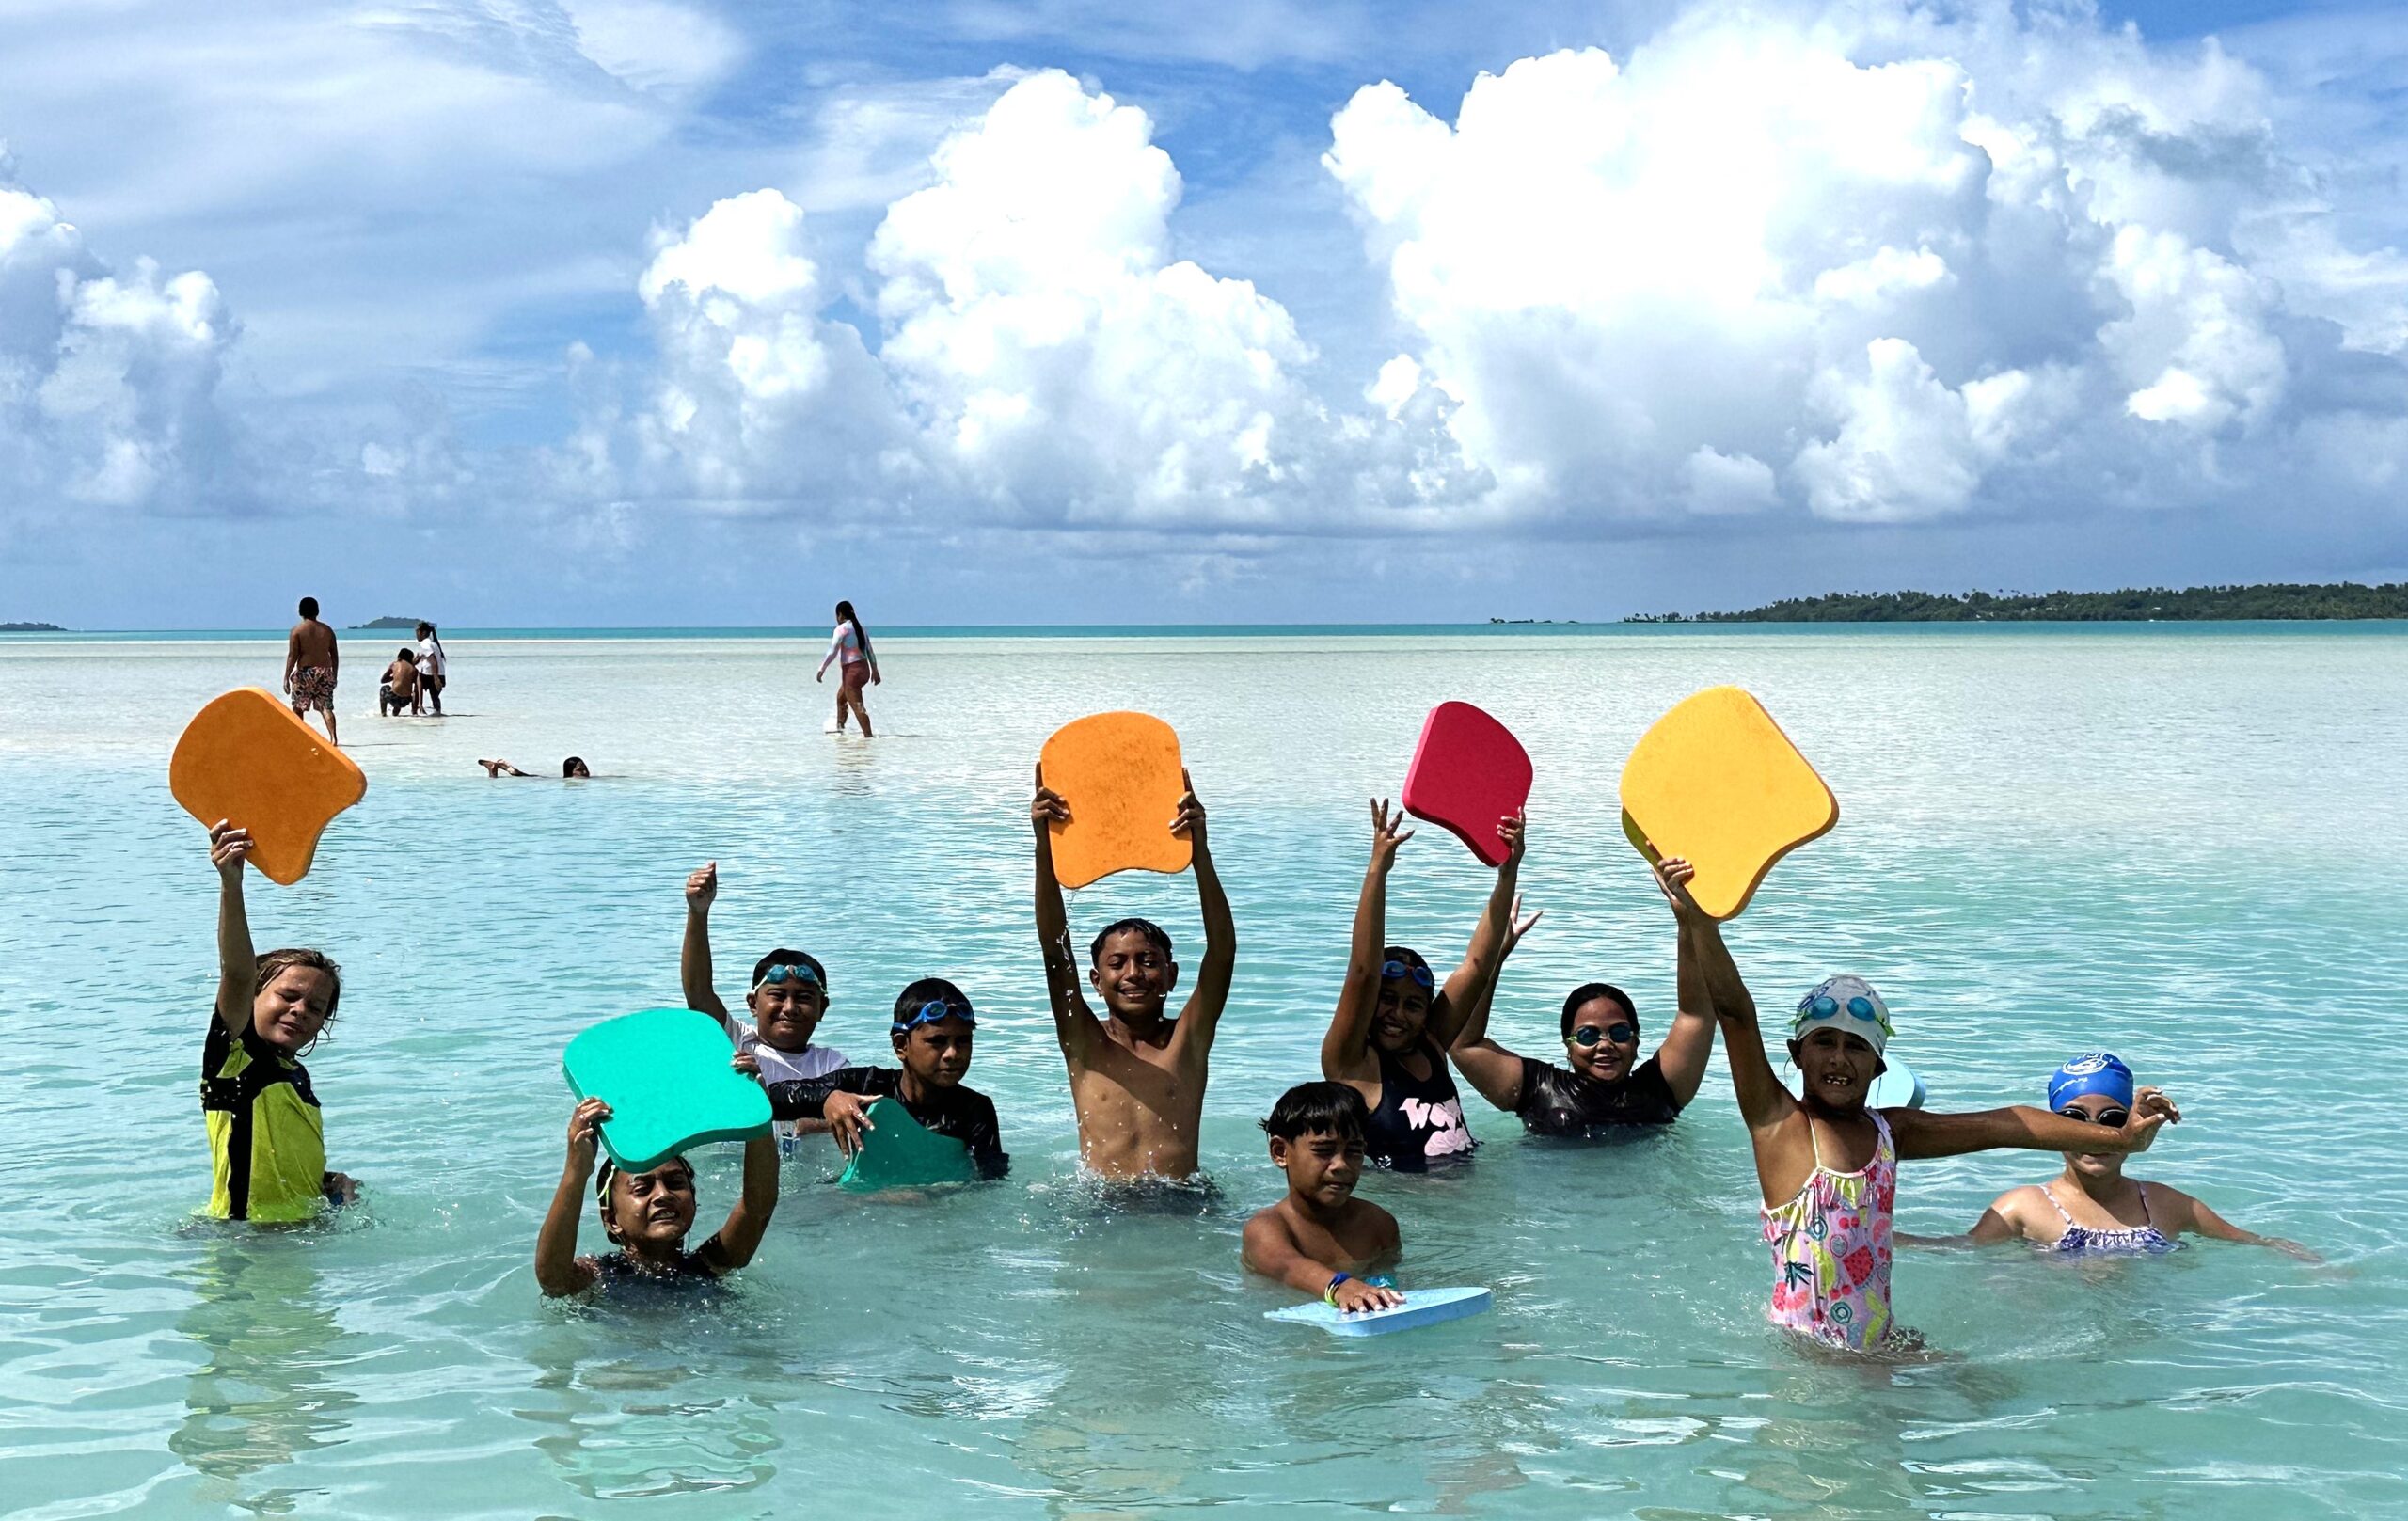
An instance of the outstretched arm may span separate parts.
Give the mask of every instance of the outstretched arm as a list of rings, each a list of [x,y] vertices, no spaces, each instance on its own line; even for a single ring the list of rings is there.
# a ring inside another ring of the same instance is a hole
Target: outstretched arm
[[[1658,884],[1672,906],[1677,927],[1676,978],[1676,1013],[1671,1028],[1655,1056],[1678,1106],[1687,1107],[1702,1085],[1713,1043],[1717,1020],[1704,964],[1706,954],[1703,937],[1712,934],[1719,944],[1719,932],[1712,919],[1699,909],[1687,888],[1695,869],[1683,859],[1668,858],[1656,865]],[[1720,958],[1728,962],[1727,949]]]
[[[1881,1112],[1892,1129],[1900,1160],[1936,1158],[1992,1149],[2025,1149],[2088,1154],[2131,1154],[2147,1149],[2163,1125],[2179,1120],[2178,1111],[2159,1089],[2140,1088],[2123,1127],[2111,1129],[2025,1104],[1972,1113],[1935,1114],[1918,1110],[1891,1108]]]
[[[1101,1025],[1085,1001],[1069,941],[1067,914],[1051,851],[1050,825],[1056,821],[1067,823],[1071,816],[1066,800],[1043,784],[1041,762],[1036,770],[1036,792],[1030,810],[1035,834],[1035,917],[1058,1038],[1066,1056],[1075,1059],[1103,1037]]]
[[[1196,982],[1178,1022],[1178,1037],[1182,1043],[1200,1043],[1199,1051],[1209,1050],[1231,986],[1237,944],[1234,917],[1209,848],[1205,810],[1194,792],[1191,780],[1183,769],[1184,793],[1170,831],[1175,834],[1185,834],[1193,844],[1192,863],[1206,939],[1204,960]]]
[[[2209,1238],[2272,1248],[2305,1261],[2321,1262],[2322,1257],[2300,1244],[2287,1239],[2260,1235],[2231,1224],[2195,1197],[2160,1184],[2152,1184],[2159,1194],[2171,1196],[2180,1213],[2178,1229],[2194,1231]]]
[[[1402,827],[1403,816],[1401,810],[1391,818],[1388,802],[1375,799],[1370,804],[1373,828],[1371,853],[1358,898],[1348,965],[1332,1022],[1322,1044],[1321,1064],[1324,1078],[1336,1081],[1369,1079],[1378,1070],[1369,1047],[1370,1027],[1377,1008],[1386,947],[1385,916],[1386,881],[1398,848],[1415,832]]]
[[[718,887],[715,861],[689,875],[685,888],[687,913],[680,958],[681,989],[689,1007],[719,1018],[724,1025],[728,1021],[728,1010],[712,985],[712,958],[707,919]]]
[[[550,1298],[575,1294],[592,1286],[597,1275],[591,1263],[579,1259],[576,1249],[579,1221],[590,1179],[595,1165],[598,1125],[611,1116],[610,1107],[600,1099],[587,1098],[579,1103],[569,1120],[565,1164],[539,1235],[535,1255],[536,1278],[544,1293]]]
[[[222,820],[209,829],[211,858],[221,878],[217,936],[220,975],[215,1006],[217,1016],[237,1037],[250,1025],[257,979],[257,959],[248,927],[243,883],[244,862],[253,848],[247,832]]]
[[[777,1203],[779,1187],[779,1151],[774,1134],[766,1132],[746,1141],[741,1193],[716,1237],[723,1260],[711,1264],[723,1274],[742,1268],[752,1260],[766,1231]]]
[[[1481,983],[1493,987],[1517,895],[1518,872],[1527,846],[1525,816],[1519,813],[1499,820],[1499,835],[1508,845],[1509,855],[1500,867],[1464,959],[1433,1000],[1426,1026],[1429,1035],[1442,1050],[1451,1046],[1465,1019],[1463,1006]]]
[[[1517,1110],[1521,1095],[1523,1058],[1490,1038],[1487,1033],[1494,994],[1505,962],[1525,935],[1543,917],[1544,910],[1523,915],[1521,898],[1517,893],[1510,907],[1507,931],[1493,964],[1465,998],[1464,1017],[1448,1053],[1457,1069],[1494,1107],[1510,1113]]]
[[[1405,1302],[1405,1296],[1398,1291],[1374,1287],[1350,1275],[1342,1282],[1332,1284],[1339,1271],[1307,1255],[1294,1241],[1293,1233],[1275,1211],[1267,1210],[1250,1219],[1242,1236],[1242,1263],[1247,1270],[1275,1280],[1310,1296],[1325,1300],[1345,1313],[1389,1307]]]

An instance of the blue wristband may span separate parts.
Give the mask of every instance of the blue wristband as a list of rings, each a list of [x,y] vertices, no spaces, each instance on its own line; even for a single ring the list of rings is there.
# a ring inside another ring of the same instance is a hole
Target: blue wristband
[[[1323,1300],[1332,1307],[1336,1307],[1336,1291],[1339,1285],[1352,1279],[1352,1275],[1341,1271],[1334,1274],[1324,1290]]]

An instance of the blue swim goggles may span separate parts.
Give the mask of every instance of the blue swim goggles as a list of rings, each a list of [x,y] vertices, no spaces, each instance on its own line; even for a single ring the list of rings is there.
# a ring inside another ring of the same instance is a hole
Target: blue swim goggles
[[[1423,989],[1428,990],[1434,988],[1434,979],[1431,969],[1425,965],[1412,965],[1397,960],[1387,960],[1383,964],[1382,974],[1384,978],[1409,978]]]
[[[901,1037],[921,1025],[957,1018],[974,1029],[976,1022],[973,1010],[966,1005],[953,1005],[941,1000],[925,1003],[910,1020],[896,1020],[892,1026],[892,1035]]]
[[[1841,1011],[1842,1004],[1828,993],[1812,999],[1802,1011],[1808,1020],[1832,1019]],[[1846,1012],[1856,1018],[1878,1022],[1878,1016],[1875,1006],[1868,998],[1859,995],[1848,998],[1845,1005]]]
[[[781,985],[789,980],[821,986],[821,979],[818,974],[807,965],[794,964],[775,964],[767,968],[754,987],[756,991],[760,987]]]

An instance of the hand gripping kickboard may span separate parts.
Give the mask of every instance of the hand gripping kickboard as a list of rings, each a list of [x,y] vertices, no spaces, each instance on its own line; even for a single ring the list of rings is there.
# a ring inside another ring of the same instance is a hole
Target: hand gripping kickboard
[[[1492,1307],[1492,1293],[1488,1288],[1462,1287],[1408,1291],[1403,1306],[1356,1314],[1343,1314],[1323,1301],[1265,1312],[1266,1319],[1313,1325],[1338,1336],[1368,1337],[1443,1323],[1484,1312]]]
[[[916,1121],[897,1100],[881,1097],[866,1107],[865,1114],[873,1128],[863,1135],[863,1149],[851,1159],[838,1181],[840,1188],[865,1193],[974,1180],[976,1175],[967,1146],[958,1139],[934,1133]]]
[[[720,1020],[689,1008],[655,1008],[606,1020],[576,1036],[564,1052],[562,1069],[578,1099],[598,1098],[610,1104],[614,1116],[601,1126],[602,1144],[616,1166],[628,1172],[645,1172],[692,1146],[747,1139],[768,1133],[771,1119],[769,1101],[758,1082],[731,1068],[732,1045]]]
[[[1509,853],[1497,827],[1498,819],[1520,812],[1527,803],[1533,779],[1532,766],[1523,746],[1500,721],[1470,704],[1451,700],[1436,705],[1426,718],[1401,796],[1405,811],[1453,832],[1488,866],[1501,866]]]
[[[206,827],[222,819],[249,832],[255,845],[248,861],[276,883],[291,885],[309,870],[320,836],[336,815],[363,798],[368,782],[357,765],[293,713],[287,705],[263,689],[247,688],[227,692],[206,704],[188,723],[172,752],[168,784],[177,802]]]
[[[1061,795],[1069,808],[1070,821],[1049,825],[1055,877],[1062,887],[1077,889],[1122,870],[1142,869],[1173,874],[1186,870],[1192,863],[1192,842],[1169,831],[1185,790],[1178,737],[1168,724],[1148,714],[1115,712],[1089,716],[1064,726],[1046,741],[1039,757],[1041,784]]]
[[[1620,784],[1624,833],[1651,862],[1669,855],[1687,858],[1696,869],[1688,889],[1702,910],[1719,921],[1739,914],[1774,863],[1792,849],[1827,832],[1838,820],[1838,803],[1826,784],[1752,695],[1734,686],[1706,689],[1677,705],[1642,736],[1627,762]]]

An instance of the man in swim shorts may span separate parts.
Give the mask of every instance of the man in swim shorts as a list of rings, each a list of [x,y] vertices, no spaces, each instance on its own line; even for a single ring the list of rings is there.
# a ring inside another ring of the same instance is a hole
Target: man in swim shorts
[[[319,620],[319,605],[314,597],[304,596],[298,603],[299,619],[290,631],[283,683],[293,713],[303,718],[313,709],[323,716],[330,743],[339,743],[333,700],[339,674],[339,649],[335,630]]]

